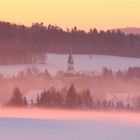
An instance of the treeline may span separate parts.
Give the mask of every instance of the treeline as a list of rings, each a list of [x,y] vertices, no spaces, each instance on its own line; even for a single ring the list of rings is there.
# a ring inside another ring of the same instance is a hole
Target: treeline
[[[108,78],[106,77],[115,78],[119,78],[125,80],[132,80],[130,81],[136,80],[140,80],[140,67],[130,67],[126,70],[122,71],[123,70],[118,70],[117,72],[113,72],[112,70],[105,67],[104,66],[103,71],[101,76],[105,77]]]
[[[33,99],[32,99],[29,101],[28,101],[25,96],[24,98],[21,92],[17,87],[13,90],[12,97],[11,97],[6,105],[16,107],[25,107],[29,106],[34,107],[58,108],[92,108],[93,104],[93,102],[91,94],[89,90],[85,90],[79,93],[76,90],[73,84],[72,84],[68,90],[64,89],[63,89],[60,91],[55,89],[55,87],[53,87],[46,91],[45,90],[40,94],[38,94],[35,100]]]
[[[97,31],[97,29],[91,29],[87,32],[80,30],[76,27],[69,29],[65,31],[61,28],[57,26],[51,25],[50,24],[46,26],[42,23],[35,23],[30,27],[22,25],[13,24],[8,22],[0,22],[0,64],[27,63],[37,63],[44,62],[46,58],[46,52],[59,53],[71,53],[69,52],[84,54],[102,54],[113,55],[133,57],[140,57],[140,36],[131,34],[126,35],[120,31]]]
[[[51,108],[70,109],[94,109],[101,110],[99,109],[110,110],[140,110],[140,96],[138,96],[136,100],[132,101],[132,102],[136,104],[132,106],[131,105],[130,103],[125,104],[123,101],[119,100],[117,102],[112,100],[105,100],[107,99],[102,100],[98,99],[99,100],[95,100],[95,97],[90,93],[89,89],[78,92],[73,84],[72,84],[69,89],[65,89],[57,90],[53,87],[46,91],[45,90],[39,94],[37,95],[35,99],[31,98],[30,100],[23,96],[20,90],[16,87],[13,91],[12,96],[6,104],[6,106],[11,107],[32,107],[47,108]]]

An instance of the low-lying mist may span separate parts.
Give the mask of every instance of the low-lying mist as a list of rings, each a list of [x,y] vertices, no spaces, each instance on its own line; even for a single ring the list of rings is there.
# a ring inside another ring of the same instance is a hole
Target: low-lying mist
[[[29,119],[54,120],[63,120],[88,121],[88,120],[90,121],[94,120],[95,121],[108,121],[120,123],[126,123],[132,125],[139,125],[140,127],[140,113],[128,112],[110,111],[99,111],[81,110],[68,110],[52,109],[48,109],[30,108],[0,108],[0,118],[16,118]]]

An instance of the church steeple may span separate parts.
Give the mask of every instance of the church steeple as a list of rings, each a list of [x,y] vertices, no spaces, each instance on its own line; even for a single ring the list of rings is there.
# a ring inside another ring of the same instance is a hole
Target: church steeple
[[[74,61],[71,53],[70,52],[68,59],[68,72],[73,73],[74,71]]]

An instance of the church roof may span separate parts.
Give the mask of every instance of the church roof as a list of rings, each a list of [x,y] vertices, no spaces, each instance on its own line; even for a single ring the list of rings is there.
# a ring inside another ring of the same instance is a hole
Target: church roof
[[[69,54],[68,63],[73,63],[73,58],[71,53]]]

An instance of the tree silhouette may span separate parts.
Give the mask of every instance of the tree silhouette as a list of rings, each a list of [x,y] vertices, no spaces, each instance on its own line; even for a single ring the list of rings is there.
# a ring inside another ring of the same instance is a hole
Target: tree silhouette
[[[24,103],[25,99],[24,97],[24,100],[20,90],[18,89],[20,88],[15,87],[13,91],[12,96],[8,104],[12,106],[23,106],[25,102]]]
[[[73,108],[81,106],[80,105],[80,97],[76,91],[76,90],[73,84],[72,83],[67,93],[66,99],[66,103],[68,107]]]

